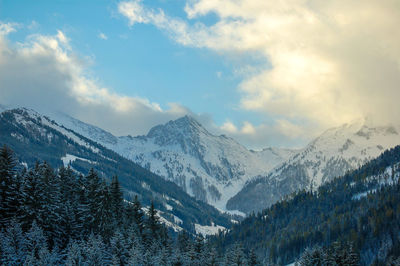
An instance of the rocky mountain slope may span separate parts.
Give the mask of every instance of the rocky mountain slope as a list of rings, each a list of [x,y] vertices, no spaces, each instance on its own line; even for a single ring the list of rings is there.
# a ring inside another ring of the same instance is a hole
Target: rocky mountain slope
[[[264,175],[259,176],[247,183],[240,192],[228,201],[227,206],[228,209],[233,209],[248,213],[252,211],[257,211],[267,207],[289,194],[302,189],[315,189],[325,182],[332,180],[332,178],[344,175],[348,171],[359,167],[372,159],[377,157],[385,150],[400,144],[400,136],[398,128],[391,126],[376,126],[365,120],[361,120],[356,122],[328,130],[319,137],[314,140],[303,149],[283,163]]]
[[[161,214],[161,220],[175,230],[179,231],[183,228],[193,232],[198,228],[213,226],[217,228],[230,227],[230,217],[223,215],[213,207],[203,202],[195,200],[186,193],[174,183],[166,180],[157,175],[152,173],[133,162],[68,128],[59,124],[53,120],[30,109],[21,108],[4,111],[0,113],[0,145],[7,145],[15,152],[21,166],[33,167],[37,160],[47,162],[54,167],[69,166],[74,170],[85,175],[93,167],[103,178],[111,178],[116,174],[125,190],[127,198],[134,195],[139,195],[140,200],[146,207],[152,200]]]
[[[295,150],[267,148],[262,151],[251,151],[225,135],[216,136],[207,131],[203,126],[190,116],[186,116],[166,124],[153,127],[146,136],[133,137],[129,136],[117,137],[99,128],[84,123],[71,117],[59,115],[57,121],[92,140],[97,142],[144,167],[152,172],[178,184],[189,194],[220,209],[224,210],[228,200],[237,193],[250,178],[264,173],[281,163],[294,154]]]

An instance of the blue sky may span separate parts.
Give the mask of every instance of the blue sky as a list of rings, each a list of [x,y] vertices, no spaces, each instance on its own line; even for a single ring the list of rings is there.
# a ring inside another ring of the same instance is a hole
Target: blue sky
[[[260,148],[268,146],[301,146],[325,129],[365,115],[377,114],[378,119],[389,116],[371,108],[371,106],[392,106],[390,114],[398,110],[387,98],[395,90],[392,85],[378,94],[379,79],[389,80],[388,84],[396,83],[396,70],[387,63],[390,57],[398,58],[397,39],[381,29],[395,28],[397,9],[384,2],[379,11],[354,19],[353,10],[357,8],[371,11],[375,4],[369,0],[363,5],[342,5],[340,1],[333,1],[331,5],[306,4],[301,1],[283,1],[275,5],[256,0],[246,1],[175,0],[85,1],[0,1],[0,23],[12,29],[1,37],[7,41],[3,45],[21,56],[21,64],[27,67],[34,57],[38,68],[46,68],[34,47],[38,45],[49,51],[45,58],[54,57],[63,73],[49,73],[49,76],[71,76],[75,83],[92,88],[88,102],[98,98],[112,110],[115,103],[130,102],[124,111],[114,107],[115,115],[108,124],[100,119],[86,115],[96,109],[83,110],[82,92],[75,95],[82,110],[69,113],[79,118],[105,128],[116,134],[144,134],[151,126],[188,113],[196,116],[214,133],[231,135],[250,148]],[[393,20],[384,21],[366,33],[362,20],[392,16]],[[120,119],[122,124],[133,122],[123,120],[134,116],[137,127],[125,127],[113,122]],[[382,45],[381,40],[390,47],[387,54],[374,51]],[[68,79],[58,82],[66,85],[59,90],[70,90],[77,94],[77,88],[68,87]],[[3,97],[6,104],[17,102],[8,91]],[[50,38],[58,44],[54,51],[47,47]],[[372,62],[383,67],[380,74],[371,68]],[[42,86],[51,91],[51,80],[46,80]],[[376,96],[374,100],[361,96],[367,93]],[[68,58],[68,62],[57,59],[60,54]],[[377,39],[365,44],[365,37]],[[30,47],[28,57],[23,47]],[[371,61],[365,60],[365,55],[370,55]],[[33,84],[27,76],[26,84]],[[140,119],[140,112],[148,112]],[[351,28],[351,35],[345,30]]]
[[[0,16],[3,22],[15,22],[27,25],[32,25],[31,29],[25,28],[11,35],[10,39],[17,41],[23,41],[28,34],[43,34],[48,35],[55,34],[57,30],[62,30],[71,41],[75,53],[79,53],[82,58],[88,57],[91,74],[105,86],[110,87],[117,92],[125,95],[143,97],[160,104],[162,108],[166,108],[168,103],[173,102],[179,103],[190,108],[194,113],[207,113],[211,114],[216,123],[222,124],[227,118],[239,124],[244,118],[254,123],[261,122],[258,115],[240,111],[238,107],[239,97],[236,88],[241,78],[233,73],[234,60],[227,61],[223,56],[215,52],[204,49],[188,48],[176,43],[152,25],[138,25],[134,27],[129,27],[124,19],[117,11],[117,1],[54,1],[30,1],[1,1]],[[149,6],[164,8],[170,15],[183,16],[184,1],[148,1]],[[250,57],[245,56],[239,60],[256,61]],[[214,18],[201,19],[204,23],[212,22]],[[101,39],[99,34],[104,34],[107,39]]]

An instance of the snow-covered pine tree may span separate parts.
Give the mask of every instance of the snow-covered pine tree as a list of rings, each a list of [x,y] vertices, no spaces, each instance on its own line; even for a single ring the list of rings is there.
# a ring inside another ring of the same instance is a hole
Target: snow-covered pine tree
[[[321,247],[317,246],[316,247],[310,248],[306,248],[301,257],[299,263],[302,266],[307,266],[312,265],[319,266],[326,265],[326,261],[324,255],[323,256],[324,253]]]
[[[23,232],[20,224],[14,219],[6,229],[5,231],[0,232],[0,264],[5,265],[22,265],[26,258],[28,249],[27,248],[27,241]]]
[[[113,260],[113,264],[120,265],[128,265],[129,259],[129,252],[130,246],[129,242],[123,234],[123,233],[118,230],[117,229],[114,234],[110,241],[111,252]]]
[[[111,261],[111,256],[107,251],[106,245],[103,242],[100,236],[98,235],[91,234],[88,239],[88,240],[83,242],[83,250],[82,254],[83,256],[82,261],[82,265],[89,265],[93,266],[102,265],[109,265]]]
[[[31,229],[26,233],[26,242],[28,253],[28,258],[29,256],[32,261],[34,258],[38,260],[40,259],[40,257],[39,253],[42,248],[48,248],[47,244],[47,240],[45,235],[42,229],[36,222],[37,221],[33,221]]]

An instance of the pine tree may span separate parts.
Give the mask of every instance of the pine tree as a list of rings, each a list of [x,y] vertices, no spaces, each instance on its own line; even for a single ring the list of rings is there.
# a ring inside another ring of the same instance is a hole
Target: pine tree
[[[80,233],[83,235],[89,235],[92,228],[91,224],[95,221],[91,212],[90,205],[87,188],[88,184],[87,179],[84,175],[79,175],[77,182],[78,182],[77,190],[77,194],[78,200],[76,208],[76,215],[78,224],[80,224],[82,228]]]
[[[99,204],[100,208],[97,215],[98,219],[98,231],[103,237],[107,244],[112,235],[114,230],[119,226],[114,220],[114,216],[112,210],[112,201],[110,192],[109,187],[105,184],[104,179],[100,185]]]
[[[188,252],[189,247],[190,245],[189,236],[187,232],[185,231],[181,231],[178,235],[177,243],[178,249],[180,252],[184,254],[184,253]]]
[[[110,185],[111,208],[113,215],[117,225],[121,225],[123,216],[123,195],[117,176],[114,176]]]
[[[150,231],[150,237],[153,239],[158,239],[159,237],[159,228],[160,230],[159,218],[157,214],[154,204],[153,200],[148,211],[148,216],[146,222],[146,227],[148,231],[149,233]]]
[[[136,238],[135,238],[132,244],[132,246],[129,252],[129,265],[145,265],[145,258],[144,253],[145,255],[145,249],[142,243],[144,242],[140,241]]]
[[[135,228],[140,236],[142,236],[144,225],[144,221],[143,216],[144,216],[141,204],[139,200],[137,195],[136,194],[133,203],[129,204],[126,208],[127,223],[130,224],[133,222]]]
[[[249,266],[254,266],[259,265],[257,255],[255,253],[254,249],[252,249],[250,250],[249,259]]]
[[[208,252],[207,253],[207,259],[205,263],[208,266],[215,266],[220,265],[220,263],[217,251],[213,248]]]
[[[236,244],[228,250],[225,260],[225,265],[237,265],[235,266],[247,265],[247,261],[242,247],[240,244]]]
[[[50,240],[49,244],[51,249],[55,245],[60,245],[60,241],[63,233],[62,227],[60,225],[60,221],[62,204],[60,187],[60,183],[58,178],[55,174],[53,169],[45,162],[39,165],[39,175],[41,187],[41,193],[39,214],[38,221],[40,225],[43,229],[47,237]]]
[[[204,264],[205,259],[203,258],[204,252],[204,238],[202,234],[199,234],[198,236],[197,234],[194,245],[194,249],[196,260],[197,260],[199,264]]]
[[[6,227],[10,221],[15,215],[19,206],[18,205],[18,190],[16,182],[15,173],[16,173],[15,169],[16,163],[14,158],[13,153],[8,147],[4,145],[0,150],[0,229]]]
[[[33,221],[40,221],[41,218],[40,215],[42,212],[42,208],[41,204],[43,193],[43,187],[41,183],[39,172],[39,163],[36,163],[35,168],[26,173],[23,177],[23,183],[21,199],[22,203],[20,220],[22,223],[22,227],[25,232],[31,227]]]
[[[85,211],[87,216],[85,220],[86,220],[86,227],[89,232],[93,232],[95,233],[99,232],[100,223],[101,223],[102,208],[101,204],[102,204],[103,191],[102,190],[102,184],[100,179],[92,167],[89,172],[85,179],[86,183],[84,185],[85,191],[85,196],[87,203],[87,211]]]
[[[40,257],[39,253],[42,248],[47,248],[47,240],[42,229],[39,225],[37,225],[36,221],[33,221],[31,229],[26,233],[27,247],[28,252],[29,250],[29,256],[33,259],[34,258],[38,260],[40,259]]]
[[[12,220],[10,224],[4,232],[0,232],[0,263],[3,265],[22,265],[26,258],[28,250],[26,237],[22,230],[21,225],[14,220]]]
[[[311,249],[309,248],[307,248],[302,255],[302,256],[299,262],[301,266],[308,266],[310,265],[321,266],[326,264],[322,249],[323,248],[317,247],[315,247]]]
[[[129,252],[130,246],[127,240],[122,233],[118,230],[114,233],[114,234],[112,238],[110,240],[111,252],[113,259],[113,265],[128,265],[129,257]]]
[[[79,211],[79,194],[78,181],[75,175],[72,170],[68,167],[69,168],[60,167],[58,174],[58,182],[60,187],[61,197],[59,209],[59,223],[58,227],[60,232],[60,236],[61,242],[59,244],[61,248],[65,248],[68,243],[69,238],[77,238],[82,230],[83,226],[82,222],[78,219]]]
[[[348,251],[348,255],[346,259],[346,265],[351,265],[351,266],[355,265],[359,265],[359,255],[356,251],[354,247],[353,243],[348,243],[347,247]]]
[[[139,230],[140,234],[142,234],[144,229],[144,213],[142,209],[142,206],[138,199],[138,197],[139,196],[135,195],[134,206],[133,204],[134,210],[134,221],[137,226]]]
[[[83,251],[83,249],[81,243],[76,241],[71,241],[68,245],[67,249],[67,253],[66,257],[65,264],[69,266],[83,265],[84,258],[82,253]]]
[[[85,265],[108,265],[111,261],[111,257],[109,253],[108,253],[105,245],[102,240],[100,236],[92,234],[91,233],[88,240],[83,243],[83,249],[82,256],[83,254],[82,264]]]

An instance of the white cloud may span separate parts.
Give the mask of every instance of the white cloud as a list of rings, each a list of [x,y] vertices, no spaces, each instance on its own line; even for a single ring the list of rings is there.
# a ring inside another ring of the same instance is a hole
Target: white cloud
[[[229,134],[234,134],[238,132],[238,130],[236,126],[230,121],[226,121],[220,128],[223,132],[227,132]]]
[[[7,35],[12,32],[14,32],[16,31],[16,27],[19,25],[15,23],[2,23],[0,20],[0,37],[3,36]]]
[[[120,95],[111,89],[102,87],[99,82],[88,74],[87,66],[83,63],[86,59],[78,57],[71,48],[67,37],[61,30],[55,36],[36,35],[28,36],[25,42],[13,43],[4,36],[0,36],[0,100],[2,104],[32,107],[40,111],[57,110],[65,112],[81,120],[94,124],[119,135],[129,135],[146,134],[150,127],[179,117],[190,112],[187,108],[174,103],[170,104],[169,108],[163,109],[157,104],[143,98]],[[13,31],[11,24],[0,24],[2,32],[9,33]]]
[[[250,122],[246,121],[243,124],[243,126],[241,130],[241,132],[242,134],[253,135],[256,133],[256,129],[255,128]]]
[[[228,120],[219,127],[211,123],[206,123],[209,128],[215,133],[228,135],[234,138],[247,147],[254,149],[261,149],[267,147],[303,147],[304,143],[309,140],[310,136],[309,131],[306,131],[290,121],[282,119],[278,119],[271,125],[262,123],[258,125],[254,125],[248,121],[243,122],[240,126],[235,125],[232,121]],[[316,128],[309,125],[307,126],[316,132]]]
[[[108,40],[108,36],[101,32],[100,32],[98,36],[98,38],[102,39],[103,40]]]
[[[400,7],[396,1],[388,0],[345,1],[289,0],[268,1],[252,0],[188,0],[185,9],[188,19],[170,17],[161,10],[148,8],[140,1],[120,2],[119,7],[120,13],[127,17],[131,26],[137,23],[150,23],[169,34],[171,38],[182,45],[207,48],[215,51],[232,53],[255,52],[270,63],[246,74],[239,87],[242,94],[240,106],[244,109],[278,117],[276,123],[281,129],[285,129],[295,134],[301,134],[305,129],[295,125],[290,126],[283,121],[306,121],[306,125],[318,125],[319,129],[350,121],[360,116],[371,115],[376,119],[387,122],[400,122],[400,110],[398,106],[400,77],[400,36],[397,32],[400,24]],[[215,14],[218,18],[216,23],[209,26],[196,20],[208,14]]]

